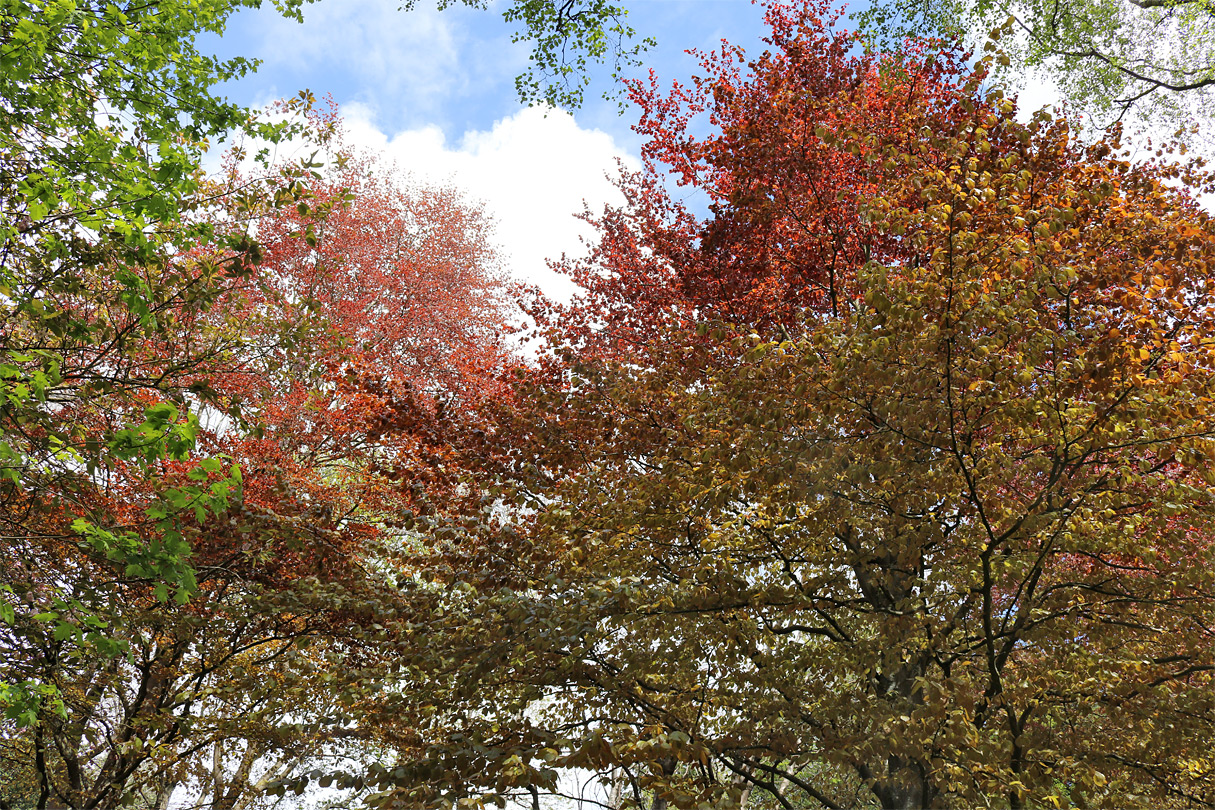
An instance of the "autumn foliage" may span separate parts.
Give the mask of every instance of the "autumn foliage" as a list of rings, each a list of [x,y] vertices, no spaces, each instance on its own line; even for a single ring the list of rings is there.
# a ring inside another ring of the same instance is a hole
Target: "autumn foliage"
[[[539,302],[532,308],[549,350],[496,423],[500,454],[467,456],[500,511],[458,545],[432,546],[428,618],[398,625],[399,645],[416,667],[385,703],[368,702],[369,717],[407,718],[399,765],[378,770],[380,806],[431,807],[561,789],[565,768],[597,771],[612,806],[889,808],[1209,805],[1215,802],[1212,762],[1215,591],[1212,294],[1215,228],[1189,192],[1210,182],[1193,166],[1131,161],[1116,132],[1087,145],[1046,113],[1019,124],[1014,102],[984,86],[984,69],[929,50],[861,57],[820,5],[771,6],[771,51],[749,62],[732,47],[708,56],[693,87],[636,86],[649,169],[623,181],[628,205],[597,218],[603,238],[591,258],[568,268],[587,292],[569,308]],[[709,215],[701,220],[665,192],[665,171],[709,196]],[[714,134],[695,137],[687,116],[707,112]]]
[[[267,177],[231,172],[205,189],[226,207],[195,212],[210,219],[216,238],[140,268],[151,307],[132,297],[106,255],[81,270],[81,282],[44,297],[44,304],[75,332],[9,318],[5,341],[36,341],[55,369],[40,418],[4,411],[6,439],[20,438],[42,457],[19,487],[5,486],[2,643],[4,682],[40,684],[43,700],[14,706],[0,742],[0,758],[21,773],[16,789],[38,806],[115,807],[133,803],[162,808],[176,789],[198,791],[226,810],[250,806],[277,779],[341,754],[350,743],[333,739],[340,694],[318,686],[338,643],[350,654],[365,655],[377,607],[393,599],[391,556],[413,495],[400,471],[429,468],[442,409],[492,396],[505,363],[507,318],[487,219],[453,190],[406,184],[387,168],[349,158],[332,138],[333,163],[324,175],[314,163]],[[339,122],[330,114],[309,119],[310,129],[335,135]],[[104,459],[65,453],[60,434]]]
[[[225,249],[182,251],[148,280],[207,280],[203,300],[166,293],[153,321],[90,274],[117,330],[98,350],[123,362],[107,366],[64,344],[64,408],[42,408],[43,424],[70,417],[96,442],[118,442],[103,405],[147,420],[102,472],[62,462],[24,513],[17,489],[4,490],[22,561],[0,563],[25,600],[5,623],[6,680],[52,673],[66,702],[41,708],[3,750],[49,752],[41,791],[76,807],[155,806],[187,778],[227,809],[256,795],[337,783],[377,807],[452,810],[522,801],[539,810],[590,773],[611,809],[1215,807],[1215,290],[1215,224],[1194,198],[1213,184],[1199,165],[1135,159],[1114,130],[1095,143],[1077,140],[1067,120],[1039,112],[1024,123],[979,62],[928,45],[868,56],[823,2],[770,4],[768,51],[755,58],[724,44],[690,85],[634,84],[646,169],[620,180],[627,204],[592,217],[602,236],[587,259],[564,264],[583,292],[568,305],[528,298],[536,356],[513,356],[486,218],[452,190],[412,187],[371,163],[342,155],[333,170],[216,215]],[[125,629],[128,654],[90,659],[79,651],[104,642],[36,616],[38,593],[71,587],[62,625],[90,606]],[[102,307],[72,287],[56,293],[99,327]],[[127,558],[148,564],[119,571],[99,548],[130,539]],[[98,540],[70,520],[86,505],[96,525],[124,528]],[[166,576],[193,577],[193,598],[171,605]],[[27,446],[61,462],[37,425],[23,434]],[[158,555],[171,528],[192,555]],[[680,201],[688,189],[708,200],[704,217]],[[136,438],[157,446],[141,463]],[[94,380],[96,367],[129,372]]]
[[[778,324],[789,326],[809,311],[837,312],[856,296],[855,275],[869,261],[901,261],[908,255],[905,243],[866,222],[864,208],[874,198],[914,208],[922,205],[914,193],[895,200],[890,193],[906,169],[890,156],[918,149],[923,160],[939,159],[920,149],[925,132],[954,131],[967,116],[964,105],[982,104],[967,85],[959,54],[919,51],[890,55],[859,55],[855,37],[831,31],[840,14],[819,3],[812,12],[824,18],[821,24],[776,8],[768,9],[771,48],[751,64],[740,48],[723,43],[721,50],[703,55],[702,74],[690,86],[676,83],[665,91],[656,76],[629,91],[642,113],[636,130],[647,138],[642,153],[647,169],[622,185],[631,203],[594,219],[604,236],[589,260],[570,264],[568,271],[589,293],[577,308],[611,324],[602,337],[633,334],[652,340],[671,323],[691,324],[713,317],[766,329]],[[673,180],[698,192],[692,199],[708,205],[711,215],[703,221],[663,189]],[[702,136],[706,118],[713,129]]]
[[[357,526],[396,520],[409,495],[401,477],[423,479],[434,468],[437,432],[445,409],[469,408],[504,391],[499,379],[513,362],[507,349],[504,288],[485,215],[453,189],[409,184],[365,159],[341,158],[341,169],[310,187],[308,200],[257,222],[257,237],[264,253],[257,273],[266,279],[266,290],[243,304],[252,311],[271,310],[270,330],[281,330],[284,324],[324,324],[306,339],[272,349],[240,372],[219,378],[227,396],[254,409],[260,425],[259,437],[242,437],[234,449],[249,470],[273,473],[246,485],[253,502],[273,502],[272,491],[284,486],[339,522]]]

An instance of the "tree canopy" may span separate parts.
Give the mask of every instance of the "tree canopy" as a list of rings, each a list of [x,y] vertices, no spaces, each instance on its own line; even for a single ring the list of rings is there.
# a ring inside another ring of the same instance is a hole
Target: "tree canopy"
[[[342,147],[340,122],[305,94],[276,108],[288,122],[265,126],[211,94],[216,82],[250,67],[200,57],[192,36],[219,28],[235,5],[5,5],[1,104],[0,475],[0,806],[165,810],[182,787],[215,809],[244,810],[316,784],[383,810],[555,804],[575,774],[596,779],[611,810],[1215,807],[1215,486],[1215,224],[1196,199],[1215,185],[1198,161],[1135,159],[1116,128],[1085,141],[1070,119],[1040,112],[1023,124],[984,61],[924,40],[868,52],[826,1],[769,4],[767,50],[755,57],[723,42],[690,84],[632,83],[645,168],[620,178],[625,204],[588,217],[601,234],[587,258],[561,263],[582,291],[567,305],[521,290],[535,356],[518,356],[486,214],[451,188],[419,186]],[[614,6],[520,2],[506,11],[537,33],[540,71],[566,38],[597,56]],[[267,138],[305,137],[322,156],[248,172],[235,152],[218,178],[198,170],[205,143],[238,127]],[[680,183],[708,199],[703,217],[680,201]]]
[[[220,60],[198,50],[198,36],[221,33],[235,10],[260,6],[260,0],[218,0],[109,3],[68,0],[3,0],[0,7],[0,349],[0,425],[0,472],[6,536],[19,545],[29,538],[78,541],[131,575],[159,581],[158,595],[186,600],[197,585],[180,519],[221,514],[241,488],[239,469],[220,457],[202,459],[196,478],[168,483],[155,468],[194,456],[201,408],[218,406],[210,381],[242,341],[237,325],[209,313],[262,255],[253,233],[222,229],[212,215],[225,195],[239,202],[238,218],[261,206],[258,195],[280,207],[302,201],[318,167],[305,161],[247,181],[243,190],[210,183],[201,172],[202,156],[211,143],[243,132],[269,142],[325,136],[297,124],[273,123],[219,95],[222,82],[245,75],[257,66],[250,58]],[[528,2],[512,6],[506,16],[520,25],[519,37],[535,39],[534,75],[519,82],[523,98],[577,104],[587,58],[625,57],[623,10],[604,2],[587,7]],[[149,543],[91,499],[99,477],[133,465],[144,483],[158,481],[166,488],[148,502],[145,518],[159,522],[159,540]],[[52,590],[39,595],[37,615],[53,629],[114,651],[102,620],[80,600]],[[57,700],[50,685],[33,675],[20,683],[0,682],[0,704],[9,716],[32,721],[43,698]],[[0,620],[13,621],[12,581],[0,582]],[[287,0],[275,5],[287,16],[300,18],[302,2]],[[312,102],[305,91],[285,109],[297,113]]]
[[[604,237],[590,260],[570,267],[587,292],[567,308],[539,303],[533,310],[551,351],[498,415],[490,453],[474,434],[466,439],[468,479],[498,505],[474,526],[463,506],[426,523],[436,539],[419,554],[412,609],[389,626],[407,674],[363,704],[374,727],[408,729],[388,739],[400,757],[378,769],[378,807],[450,807],[562,792],[563,770],[597,772],[612,806],[886,808],[1211,805],[1213,793],[1212,483],[1211,220],[1187,192],[1209,181],[1182,166],[1131,163],[1115,136],[1086,147],[1063,119],[1017,124],[1013,103],[983,86],[987,75],[937,52],[861,57],[820,6],[771,7],[771,50],[751,61],[731,46],[708,56],[695,86],[637,86],[651,171],[624,181],[630,204],[599,219]],[[710,195],[710,216],[699,221],[664,192],[655,173],[668,170]],[[693,135],[688,114],[710,113],[713,134]]]
[[[10,509],[1,570],[11,600],[0,631],[0,678],[30,695],[11,702],[0,751],[16,776],[0,798],[19,807],[109,808],[132,805],[163,810],[176,790],[189,789],[230,810],[261,800],[275,781],[349,755],[347,748],[371,735],[343,730],[343,694],[329,669],[347,656],[373,655],[377,605],[394,601],[393,560],[403,536],[398,527],[411,496],[384,471],[426,456],[426,443],[407,430],[383,431],[389,402],[425,424],[446,404],[489,396],[505,363],[503,302],[484,215],[451,189],[402,186],[390,171],[338,152],[335,168],[320,174],[292,207],[256,195],[257,209],[235,194],[209,214],[223,245],[256,227],[258,263],[215,279],[214,295],[203,308],[187,297],[170,298],[153,312],[162,331],[140,331],[138,316],[100,295],[107,266],[97,267],[95,286],[53,299],[55,309],[88,320],[97,335],[112,324],[115,344],[60,352],[67,372],[50,385],[48,420],[87,446],[141,412],[176,445],[164,456],[145,425],[135,462],[101,448],[96,469],[65,461],[27,509]],[[178,278],[190,280],[231,258],[222,247],[207,244],[166,262]],[[166,549],[189,580],[189,598],[170,600],[166,575],[143,560]],[[64,392],[91,363],[114,368],[111,386]],[[124,543],[125,558],[89,544],[99,529],[78,526],[84,508],[92,526],[112,526],[105,538]],[[338,128],[333,118],[313,115],[312,129]],[[235,174],[225,182],[247,189],[247,179]]]
[[[979,50],[993,33],[1004,56],[1000,79],[1015,84],[1027,68],[1054,82],[1076,114],[1088,117],[1088,125],[1100,128],[1122,120],[1187,129],[1208,120],[1215,78],[1215,17],[1207,3],[1196,0],[1068,0],[1064,2],[1024,2],[1013,5],[990,1],[897,0],[886,3],[877,3],[856,15],[863,31],[879,43],[895,42],[906,36],[958,39]]]

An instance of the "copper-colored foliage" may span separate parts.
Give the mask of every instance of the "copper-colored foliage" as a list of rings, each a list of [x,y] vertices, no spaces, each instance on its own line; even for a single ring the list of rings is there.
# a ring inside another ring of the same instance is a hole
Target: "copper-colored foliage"
[[[1018,124],[1013,102],[984,86],[985,71],[927,46],[884,57],[859,56],[823,4],[773,4],[771,51],[749,62],[729,45],[708,57],[693,87],[636,86],[648,170],[623,180],[628,204],[595,218],[602,238],[591,258],[568,268],[586,292],[568,308],[536,299],[531,308],[548,348],[495,422],[497,456],[468,454],[500,516],[457,546],[434,545],[441,612],[403,633],[401,646],[414,669],[377,712],[413,718],[408,758],[380,774],[383,806],[438,807],[450,800],[559,789],[561,767],[597,770],[614,805],[871,807],[1212,806],[1215,651],[1215,498],[1209,466],[1215,447],[1212,293],[1215,229],[1190,192],[1210,182],[1192,167],[1131,161],[1116,132],[1088,147],[1048,114]],[[710,200],[703,222],[670,196],[660,180],[668,169]],[[708,112],[713,134],[697,137],[688,117]]]

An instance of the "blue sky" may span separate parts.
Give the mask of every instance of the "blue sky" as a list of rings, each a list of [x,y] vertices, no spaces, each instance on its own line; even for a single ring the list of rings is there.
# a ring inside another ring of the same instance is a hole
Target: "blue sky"
[[[281,18],[267,1],[265,9],[241,11],[231,19],[225,37],[199,43],[220,56],[246,56],[263,62],[256,74],[222,88],[232,100],[256,107],[307,88],[319,97],[332,94],[346,119],[350,141],[379,153],[417,181],[459,185],[495,219],[505,269],[514,277],[539,284],[558,297],[567,297],[574,288],[546,268],[546,260],[584,252],[583,240],[593,238],[590,228],[575,218],[585,205],[594,211],[621,200],[610,180],[620,163],[637,168],[640,140],[630,129],[636,114],[600,97],[612,87],[609,68],[595,70],[585,106],[574,114],[522,107],[514,90],[514,79],[527,65],[528,45],[513,43],[498,0],[486,11],[458,5],[441,11],[421,0],[414,11],[399,12],[400,0],[321,0],[305,7],[303,24]],[[627,0],[629,20],[639,37],[654,37],[659,44],[645,55],[645,63],[666,81],[690,78],[698,64],[685,50],[718,48],[721,38],[762,51],[763,9],[745,0]]]
[[[610,66],[594,70],[585,105],[573,114],[522,107],[514,90],[514,78],[527,67],[528,45],[511,42],[512,29],[501,19],[506,0],[493,0],[488,11],[455,4],[440,12],[431,0],[418,0],[414,11],[400,12],[401,0],[319,0],[305,7],[303,24],[281,18],[268,0],[263,9],[239,11],[230,21],[226,35],[198,43],[221,56],[239,55],[261,60],[259,72],[221,90],[236,102],[257,107],[308,88],[319,98],[329,95],[340,105],[351,143],[379,154],[416,182],[458,185],[495,220],[504,269],[515,278],[539,284],[557,298],[567,298],[573,285],[547,269],[547,260],[585,253],[584,241],[595,236],[575,215],[588,208],[594,212],[622,200],[611,181],[620,166],[639,168],[640,138],[630,130],[636,114],[600,97],[612,88]],[[718,48],[723,37],[757,55],[764,48],[763,7],[744,0],[622,0],[639,38],[653,37],[659,44],[644,55],[645,68],[656,71],[663,83],[690,79],[699,63],[686,50]],[[1050,88],[1030,87],[1031,107],[1050,100]]]
[[[224,89],[236,102],[258,104],[308,88],[319,96],[330,94],[343,106],[359,104],[386,133],[437,125],[453,140],[469,130],[484,130],[520,109],[512,81],[527,65],[527,44],[511,42],[511,30],[500,15],[505,4],[499,0],[488,11],[455,5],[441,12],[424,0],[411,12],[398,11],[399,0],[320,0],[305,7],[303,24],[281,18],[268,1],[261,10],[243,10],[233,17],[222,40],[202,43],[221,55],[241,55],[263,60],[259,73]],[[640,37],[653,36],[659,44],[645,55],[646,66],[669,78],[686,78],[695,68],[695,61],[683,52],[690,48],[714,48],[723,37],[750,47],[762,48],[762,8],[744,0],[626,0],[630,21]],[[609,69],[594,70],[594,84],[585,107],[575,115],[580,125],[605,131],[628,144],[630,116],[621,117],[615,104],[603,101],[598,94],[612,87]]]

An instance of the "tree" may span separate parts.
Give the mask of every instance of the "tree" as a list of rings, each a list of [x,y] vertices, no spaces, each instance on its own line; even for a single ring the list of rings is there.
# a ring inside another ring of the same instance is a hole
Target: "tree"
[[[32,751],[39,758],[37,800],[103,806],[146,795],[136,779],[183,735],[195,696],[178,678],[205,689],[199,646],[165,643],[156,633],[187,633],[190,611],[162,604],[207,591],[198,612],[223,618],[229,575],[244,585],[282,585],[306,556],[318,566],[330,558],[301,540],[298,522],[307,515],[314,535],[338,536],[329,553],[355,544],[342,516],[317,512],[275,476],[272,463],[246,482],[230,453],[251,447],[230,434],[200,453],[201,412],[245,429],[252,425],[215,379],[243,372],[253,336],[271,341],[256,348],[282,353],[313,327],[299,320],[277,333],[238,317],[233,299],[274,297],[252,274],[261,250],[250,233],[233,232],[212,216],[223,197],[241,213],[300,202],[317,167],[307,161],[242,190],[212,185],[199,169],[208,141],[243,131],[274,141],[309,134],[299,127],[259,123],[251,112],[216,95],[216,85],[253,69],[250,60],[217,61],[194,46],[198,33],[221,33],[230,13],[259,0],[123,3],[4,0],[0,4],[0,370],[0,647],[5,651],[0,687],[7,750]],[[557,27],[546,54],[573,40],[596,56],[604,52],[597,21],[618,13],[611,6],[557,9],[527,4],[521,20]],[[455,381],[468,370],[472,350],[463,345],[448,352]],[[231,634],[272,632],[258,619]],[[301,3],[285,0],[279,10],[298,17]],[[345,389],[371,403],[363,383]],[[338,493],[340,483],[328,479],[316,487]],[[325,356],[337,368],[340,352]],[[303,92],[296,109],[312,102]]]
[[[233,600],[239,582],[249,583],[250,532],[255,530],[260,551],[269,551],[289,527],[242,509],[225,524],[217,519],[242,502],[240,470],[228,459],[201,452],[199,412],[224,405],[206,377],[241,362],[249,324],[220,309],[225,297],[239,299],[249,279],[238,254],[207,262],[188,256],[165,257],[137,268],[143,287],[134,295],[124,281],[120,258],[100,253],[81,259],[66,258],[55,268],[76,274],[37,295],[45,317],[35,320],[28,310],[11,314],[5,325],[6,349],[33,345],[18,362],[44,361],[53,371],[24,402],[11,396],[4,417],[7,446],[23,451],[20,475],[10,476],[5,490],[3,583],[8,597],[0,630],[0,680],[15,686],[6,695],[5,740],[31,757],[24,763],[37,777],[32,806],[111,807],[130,800],[154,804],[156,789],[144,780],[181,739],[209,675],[250,645],[249,636],[271,646],[276,634],[309,626],[286,617],[238,616],[237,605],[251,611],[250,599]],[[245,554],[228,554],[243,541]],[[202,624],[222,636],[210,639]]]
[[[249,233],[227,240],[206,213],[221,195],[236,192],[209,185],[199,167],[208,143],[242,131],[273,141],[309,135],[293,125],[270,124],[216,94],[217,85],[253,70],[254,63],[242,57],[222,62],[197,50],[196,35],[221,32],[233,10],[260,5],[260,0],[130,3],[4,0],[0,4],[0,246],[0,482],[6,553],[18,561],[37,558],[31,546],[59,545],[55,557],[71,559],[75,552],[107,558],[116,569],[160,582],[159,594],[187,599],[196,583],[180,522],[225,511],[240,486],[238,472],[220,459],[207,460],[196,481],[183,480],[145,500],[146,518],[163,523],[153,545],[129,530],[129,509],[118,522],[92,498],[116,467],[130,480],[167,484],[159,467],[190,457],[198,434],[198,409],[215,405],[201,368],[230,349],[231,329],[186,335],[195,323],[213,325],[206,314],[256,260],[259,248]],[[550,55],[570,37],[595,55],[604,53],[597,25],[618,12],[608,5],[585,9],[564,6],[550,14],[527,3],[526,24],[554,25],[558,33],[543,46]],[[56,632],[72,633],[115,652],[97,613],[52,591],[39,592],[34,612]],[[57,700],[47,683],[0,683],[0,705],[8,716],[32,721],[44,699]],[[279,205],[297,203],[314,167],[306,163],[258,190]],[[0,622],[11,625],[17,605],[32,595],[12,593],[25,576],[7,567],[0,581]],[[301,2],[286,0],[278,6],[288,16],[299,17]],[[224,480],[211,480],[217,464],[229,470]],[[181,261],[198,250],[210,258],[197,262]],[[312,102],[306,91],[293,103],[301,109]]]
[[[586,88],[592,82],[587,67],[611,60],[614,80],[619,79],[623,67],[641,65],[640,56],[656,42],[650,37],[633,44],[636,33],[626,22],[627,8],[605,0],[514,0],[503,11],[504,20],[515,27],[513,42],[531,41],[532,46],[528,68],[516,78],[515,85],[520,99],[529,104],[543,103],[553,107],[571,109],[581,106]],[[471,7],[488,9],[488,0],[437,0],[441,9],[458,2]],[[405,0],[401,8],[411,11],[418,0]]]
[[[387,728],[400,729],[401,723],[386,718],[382,728],[353,728],[345,718],[367,690],[390,680],[399,667],[384,621],[416,606],[401,598],[402,583],[414,577],[408,561],[426,538],[411,528],[412,515],[429,491],[451,498],[459,485],[443,467],[451,452],[438,438],[449,418],[507,394],[503,380],[517,363],[506,339],[510,312],[486,214],[451,187],[423,187],[371,158],[347,153],[336,139],[332,167],[297,207],[276,209],[255,220],[263,255],[258,271],[268,282],[264,295],[245,300],[243,309],[271,326],[320,320],[326,328],[286,347],[272,339],[245,369],[213,377],[213,384],[258,419],[257,435],[216,436],[217,443],[244,462],[246,505],[277,514],[285,498],[308,516],[292,524],[321,532],[312,540],[282,545],[266,557],[283,570],[279,592],[254,612],[325,622],[324,628],[308,631],[308,649],[288,652],[294,661],[247,673],[224,688],[225,713],[199,718],[229,731],[229,739],[216,732],[201,783],[220,807],[241,808],[305,774],[329,773],[336,763],[373,757]],[[236,766],[226,773],[222,745],[227,745]],[[271,694],[257,685],[268,676],[276,682]],[[265,704],[250,714],[244,706],[261,701]],[[304,718],[308,732],[292,731]],[[332,111],[313,126],[334,120]]]
[[[206,211],[226,245],[257,228],[261,263],[223,276],[205,307],[177,294],[153,311],[159,328],[146,330],[123,298],[100,299],[101,284],[54,299],[54,309],[94,324],[100,345],[64,346],[63,385],[91,385],[87,395],[62,396],[51,416],[72,425],[81,443],[96,442],[144,404],[177,430],[174,401],[194,405],[189,438],[167,459],[156,455],[131,465],[112,455],[99,471],[76,470],[68,458],[46,491],[89,508],[94,524],[118,526],[140,553],[180,541],[193,584],[190,600],[168,600],[163,578],[73,544],[55,504],[8,516],[24,535],[8,537],[3,576],[16,598],[0,634],[5,682],[43,684],[57,701],[30,706],[3,726],[6,749],[27,752],[35,807],[108,808],[132,804],[163,810],[175,790],[190,784],[219,808],[244,808],[264,797],[276,780],[353,754],[362,738],[343,727],[344,677],[329,670],[352,658],[370,672],[385,665],[371,644],[379,606],[394,600],[392,561],[408,494],[383,473],[417,447],[403,431],[383,439],[384,402],[409,400],[426,423],[443,407],[486,395],[505,353],[503,305],[484,216],[449,189],[403,188],[366,161],[345,160],[335,144],[334,168],[306,190],[280,188],[281,197],[307,196],[288,208],[263,195],[226,195],[227,209]],[[165,263],[173,279],[188,279],[230,264],[230,254],[200,246]],[[190,488],[230,498],[229,510],[195,510]],[[225,458],[241,490],[231,493],[214,458]],[[313,116],[310,130],[337,132],[333,116]],[[39,615],[48,592],[63,606],[52,616]],[[225,185],[248,190],[254,181],[232,176]],[[189,512],[166,523],[172,505]]]
[[[365,156],[352,156],[333,143],[333,167],[295,207],[265,212],[254,225],[263,252],[258,274],[267,281],[263,291],[242,303],[243,310],[271,326],[262,339],[267,348],[246,368],[215,376],[211,383],[233,401],[257,414],[258,434],[221,436],[219,447],[245,460],[248,469],[274,471],[259,487],[270,497],[283,483],[340,519],[364,525],[370,543],[394,536],[393,520],[411,499],[403,480],[441,479],[441,449],[431,437],[448,413],[464,410],[505,393],[500,379],[515,362],[509,343],[509,306],[492,236],[492,224],[478,205],[469,202],[455,188],[422,185]],[[307,326],[319,319],[325,329],[285,345],[275,335],[283,323]]]
[[[1015,86],[1026,69],[1043,69],[1057,84],[1066,102],[1090,119],[1087,123],[1099,129],[1115,121],[1131,120],[1188,129],[1206,119],[1215,80],[1215,20],[1208,5],[1196,0],[1070,0],[1064,3],[932,2],[913,1],[878,4],[855,16],[864,32],[878,42],[893,42],[905,36],[954,38],[978,47],[993,31],[1006,58],[999,76]]]
[[[195,34],[221,31],[228,14],[239,5],[230,2],[126,4],[11,1],[0,6],[0,89],[5,100],[0,110],[0,377],[3,381],[1,456],[6,567],[0,583],[0,621],[11,625],[17,605],[32,602],[41,622],[111,654],[117,651],[92,607],[54,590],[15,592],[27,579],[18,569],[44,559],[34,549],[56,548],[52,557],[74,562],[80,554],[108,559],[119,572],[158,580],[161,594],[187,598],[195,583],[180,525],[183,514],[223,512],[240,479],[164,482],[159,467],[188,457],[197,433],[196,404],[206,391],[189,392],[181,378],[224,348],[232,336],[220,328],[184,341],[179,327],[201,317],[249,262],[252,242],[226,244],[222,262],[200,265],[177,258],[215,239],[214,227],[193,213],[210,202],[199,167],[206,140],[244,127],[272,139],[291,133],[286,127],[257,125],[248,111],[214,96],[215,85],[252,67],[245,59],[221,63],[196,51]],[[128,528],[132,514],[107,512],[98,502],[117,467],[168,487],[148,498],[146,519],[160,524],[160,540],[150,546]],[[0,684],[0,703],[9,717],[31,722],[43,698],[57,699],[47,683],[35,677],[29,682]],[[212,458],[199,475],[210,477],[222,462]]]
[[[376,771],[379,807],[477,806],[513,797],[537,806],[570,767],[599,772],[626,806],[887,808],[1214,805],[1213,483],[1208,466],[1215,440],[1210,273],[1215,250],[1211,221],[1191,196],[1210,179],[1177,165],[1132,163],[1114,138],[1082,146],[1065,120],[1017,124],[1013,104],[937,53],[859,57],[814,6],[772,7],[772,50],[744,67],[735,49],[709,59],[696,87],[641,91],[643,124],[664,135],[650,150],[710,195],[710,217],[700,224],[663,195],[653,175],[629,181],[631,207],[608,215],[601,250],[577,272],[590,283],[584,309],[539,309],[553,354],[520,384],[495,426],[496,456],[470,440],[468,487],[480,487],[496,521],[434,520],[453,539],[419,555],[410,598],[429,605],[389,623],[406,674],[362,703],[369,725],[396,721],[398,758]],[[685,112],[700,105],[719,128],[702,139],[687,134]]]
[[[10,810],[25,810],[35,804],[37,795],[37,774],[31,763],[33,758],[22,740],[11,741],[6,738],[0,744],[0,761],[5,766],[0,773],[0,806]]]

